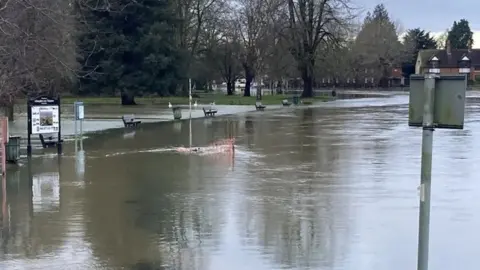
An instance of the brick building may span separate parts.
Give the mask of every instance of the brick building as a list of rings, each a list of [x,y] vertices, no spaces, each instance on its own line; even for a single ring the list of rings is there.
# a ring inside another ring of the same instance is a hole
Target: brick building
[[[472,49],[470,45],[468,49],[451,49],[450,42],[447,41],[447,45],[445,49],[439,50],[430,49],[428,50],[421,50],[418,55],[415,67],[415,74],[423,74],[430,72],[444,74],[466,74],[469,81],[480,81],[480,49]]]

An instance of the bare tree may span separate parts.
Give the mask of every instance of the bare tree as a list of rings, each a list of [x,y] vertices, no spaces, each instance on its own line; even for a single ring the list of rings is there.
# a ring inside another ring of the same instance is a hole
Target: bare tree
[[[288,41],[282,38],[281,35],[275,35],[275,32],[273,30],[269,33],[274,33],[267,36],[271,42],[270,43],[266,52],[264,64],[264,71],[272,85],[272,87],[276,88],[278,93],[282,92],[282,89],[286,86],[287,82],[290,78],[296,78],[298,75],[298,69],[292,64],[295,60],[289,52]]]
[[[242,55],[242,64],[245,75],[245,85],[244,96],[250,96],[250,90],[252,82],[260,71],[262,73],[264,66],[264,60],[269,46],[268,41],[269,23],[268,19],[269,12],[275,12],[272,5],[273,1],[265,0],[241,0],[234,3],[237,8],[231,8],[236,15],[236,25],[241,38],[241,42],[243,46]]]
[[[206,11],[205,15],[205,22],[200,32],[197,53],[195,56],[195,66],[192,70],[192,75],[195,80],[205,83],[208,91],[213,91],[213,81],[219,77],[223,77],[218,70],[218,59],[215,58],[220,54],[217,50],[220,44],[223,44],[223,38],[229,25],[225,25],[230,21],[226,7],[222,8],[224,2],[218,2],[216,8],[212,8]]]
[[[213,60],[217,69],[226,83],[227,85],[227,95],[233,95],[235,87],[235,81],[238,79],[242,69],[242,63],[240,59],[241,52],[243,48],[239,37],[239,33],[233,25],[236,22],[228,21],[224,21],[224,27],[225,31],[215,47],[212,47],[212,51],[210,52],[210,56]]]
[[[185,68],[187,77],[191,76],[190,75],[191,64],[197,55],[201,37],[202,29],[204,29],[206,22],[211,18],[211,15],[215,16],[216,13],[224,9],[224,0],[179,0],[175,2],[176,14],[180,21],[177,27],[177,41],[179,45],[183,50],[185,55]],[[188,78],[183,85],[182,85],[184,94],[186,94],[188,90]]]
[[[55,0],[51,1],[31,0],[26,1],[20,0],[7,0],[0,3],[0,106],[8,108],[7,113],[10,119],[13,119],[13,106],[17,98],[27,95],[56,94],[69,87],[73,84],[75,66],[74,25],[74,20],[71,14],[72,7],[68,1]]]
[[[350,25],[350,21],[353,17],[352,10],[349,0],[287,0],[287,10],[289,37],[291,44],[291,52],[295,59],[303,81],[303,97],[309,97],[313,96],[314,75],[314,70],[316,63],[316,55],[320,47],[325,48],[336,46],[348,30]]]

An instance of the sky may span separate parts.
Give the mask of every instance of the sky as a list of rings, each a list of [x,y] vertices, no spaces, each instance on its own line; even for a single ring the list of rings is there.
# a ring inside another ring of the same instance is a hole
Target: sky
[[[372,11],[377,4],[383,3],[386,7],[390,16],[394,21],[398,21],[403,29],[417,28],[421,28],[428,31],[437,36],[446,31],[446,29],[451,27],[454,20],[458,21],[463,18],[468,20],[471,29],[474,34],[474,43],[473,47],[480,48],[480,17],[478,16],[480,9],[480,1],[476,0],[395,0],[352,0],[353,3],[366,11]]]

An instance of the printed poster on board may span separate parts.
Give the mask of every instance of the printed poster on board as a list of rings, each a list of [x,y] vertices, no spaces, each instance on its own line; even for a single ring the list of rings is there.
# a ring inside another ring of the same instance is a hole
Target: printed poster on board
[[[32,118],[31,116],[32,123],[31,121],[32,129],[32,134],[58,133],[59,129],[59,106],[55,105],[50,106],[33,106],[31,110]]]

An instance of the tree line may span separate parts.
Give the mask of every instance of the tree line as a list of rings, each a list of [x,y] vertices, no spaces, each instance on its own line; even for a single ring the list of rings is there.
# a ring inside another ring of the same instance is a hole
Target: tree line
[[[28,0],[8,0],[0,4],[0,36],[2,44],[0,79],[1,89],[0,102],[2,106],[10,106],[17,98],[27,95],[70,93],[78,95],[120,96],[124,105],[135,104],[134,96],[143,95],[187,95],[191,78],[199,89],[212,90],[214,82],[226,82],[227,94],[233,94],[236,80],[245,78],[244,96],[249,96],[253,81],[260,87],[267,84],[281,90],[290,80],[300,81],[304,97],[311,97],[320,77],[339,81],[360,80],[367,77],[380,86],[386,86],[393,67],[411,67],[415,62],[418,50],[442,47],[444,42],[435,39],[427,32],[419,28],[408,30],[401,41],[398,36],[404,32],[398,23],[394,22],[383,5],[377,5],[359,24],[360,12],[351,0],[98,0]],[[463,19],[454,23],[447,35],[453,48],[465,48],[473,38],[467,21]]]

